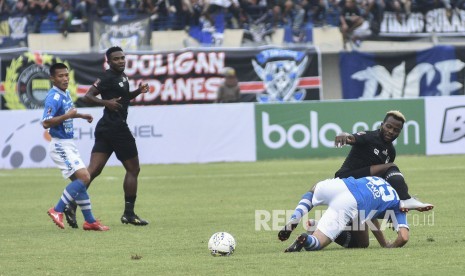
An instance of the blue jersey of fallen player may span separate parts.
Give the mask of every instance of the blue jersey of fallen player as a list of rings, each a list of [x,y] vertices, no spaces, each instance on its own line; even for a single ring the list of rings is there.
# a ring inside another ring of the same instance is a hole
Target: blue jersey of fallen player
[[[400,201],[397,193],[388,182],[381,178],[377,177],[365,177],[357,179],[350,177],[343,180],[350,191],[353,195],[357,202],[358,208],[361,214],[360,221],[365,221],[374,218],[383,217],[383,214],[389,212],[394,223],[396,228],[400,225],[407,227],[406,213],[400,211]]]
[[[50,119],[54,117],[63,115],[73,108],[73,102],[70,96],[69,91],[63,91],[54,85],[49,91],[46,97],[44,111],[42,121]],[[56,126],[50,127],[49,132],[52,138],[68,139],[74,139],[73,124],[73,119],[67,119],[60,124]]]

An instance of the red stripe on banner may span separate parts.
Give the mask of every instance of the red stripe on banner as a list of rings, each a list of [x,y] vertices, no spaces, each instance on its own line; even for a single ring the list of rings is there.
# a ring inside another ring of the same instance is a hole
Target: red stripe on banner
[[[254,81],[250,82],[239,82],[241,93],[259,93],[263,92],[264,88],[263,82],[259,81]],[[297,87],[300,88],[318,88],[321,84],[320,77],[304,77],[299,80]],[[91,85],[78,85],[77,90],[77,95],[81,97],[85,95]],[[4,94],[4,85],[2,82],[0,85],[0,94]]]
[[[254,82],[240,82],[239,84],[241,92],[242,93],[262,93],[264,90],[264,83],[260,81],[256,81]],[[299,82],[297,86],[299,88],[319,88],[321,84],[321,82],[320,77],[304,77],[299,79]]]

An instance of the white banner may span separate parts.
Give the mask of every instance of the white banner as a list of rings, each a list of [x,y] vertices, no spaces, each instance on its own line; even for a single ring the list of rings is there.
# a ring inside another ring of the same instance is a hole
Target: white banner
[[[426,144],[426,155],[445,154],[465,154],[465,96],[451,96],[449,97],[425,97],[425,106]]]
[[[185,105],[132,107],[129,111],[128,124],[136,139],[141,164],[182,163],[222,162],[237,161],[256,161],[256,153],[254,113],[254,103],[231,104]],[[43,110],[33,110],[19,111],[0,111],[0,120],[3,126],[0,136],[0,169],[55,167],[54,163],[50,159],[47,152],[48,146],[47,134],[40,124]],[[74,120],[76,142],[82,158],[85,163],[89,162],[93,144],[95,125],[102,116],[103,108],[79,108],[79,113],[91,113],[94,117],[94,122],[90,124],[80,118]],[[108,165],[120,165],[114,154],[109,160]]]

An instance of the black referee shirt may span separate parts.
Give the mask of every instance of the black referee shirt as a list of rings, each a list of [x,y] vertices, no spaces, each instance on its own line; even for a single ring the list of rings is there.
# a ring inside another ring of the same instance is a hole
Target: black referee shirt
[[[361,132],[353,134],[355,138],[355,144],[353,144],[351,149],[342,166],[336,174],[340,172],[354,170],[375,165],[394,162],[396,155],[395,149],[392,143],[385,142],[381,136],[380,130],[371,131]]]
[[[109,130],[127,126],[127,121],[128,109],[130,101],[129,81],[124,72],[120,73],[109,69],[103,74],[104,75],[93,84],[100,93],[103,100],[110,100],[114,98],[122,98],[118,101],[123,107],[117,111],[112,111],[105,107],[103,117],[99,121],[97,125],[97,129],[102,130],[102,129]]]

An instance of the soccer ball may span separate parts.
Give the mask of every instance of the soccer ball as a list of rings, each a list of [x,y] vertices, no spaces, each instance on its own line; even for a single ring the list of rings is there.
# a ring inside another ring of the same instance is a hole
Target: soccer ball
[[[234,253],[235,247],[236,247],[236,243],[234,237],[230,234],[226,232],[218,232],[214,234],[213,234],[209,240],[208,244],[208,248],[213,256],[229,256]]]

